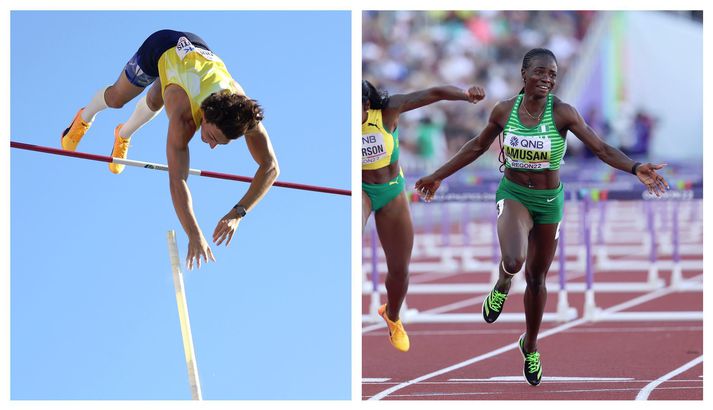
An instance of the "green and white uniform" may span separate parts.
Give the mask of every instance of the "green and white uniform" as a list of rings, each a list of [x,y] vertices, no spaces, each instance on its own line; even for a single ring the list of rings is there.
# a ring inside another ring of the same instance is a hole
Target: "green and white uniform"
[[[565,138],[561,136],[554,122],[553,115],[553,94],[548,94],[544,112],[539,123],[533,127],[524,126],[520,121],[518,113],[519,108],[525,94],[519,94],[514,104],[504,130],[503,147],[506,168],[534,172],[540,172],[546,170],[559,170],[566,148]],[[496,193],[496,199],[500,213],[504,199],[510,199],[522,203],[530,212],[535,224],[547,224],[558,223],[562,220],[564,201],[564,191],[561,182],[558,188],[550,190],[536,190],[518,185],[504,177],[501,182]]]

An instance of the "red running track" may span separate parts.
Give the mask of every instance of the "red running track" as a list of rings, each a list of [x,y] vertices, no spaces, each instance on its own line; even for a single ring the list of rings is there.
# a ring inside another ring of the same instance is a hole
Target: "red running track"
[[[543,323],[538,344],[542,359],[544,374],[543,382],[535,388],[527,384],[522,375],[523,360],[514,343],[524,330],[524,323],[464,324],[405,324],[411,340],[411,350],[407,353],[398,352],[389,344],[386,330],[380,323],[363,325],[362,378],[362,399],[407,400],[634,400],[653,381],[702,357],[703,341],[703,326],[701,321],[671,322],[590,322],[578,319],[567,323]],[[660,383],[648,392],[648,400],[703,400],[702,361]],[[702,292],[658,291],[651,300],[632,307],[624,311],[702,311],[703,303]],[[409,307],[418,306],[422,310],[462,300],[471,300],[471,305],[452,313],[479,313],[483,295],[409,295]],[[596,293],[597,306],[606,309],[641,296],[646,293]],[[506,303],[505,312],[522,312],[522,294],[513,294]],[[569,297],[570,306],[577,307],[581,318],[583,294],[571,293]],[[549,284],[551,290],[546,311],[554,312],[557,300],[556,287]],[[642,273],[616,273],[618,280],[640,280]],[[703,272],[685,272],[685,278],[699,277]],[[362,302],[365,309],[370,305],[366,296]],[[668,274],[661,271],[661,276],[668,281]]]

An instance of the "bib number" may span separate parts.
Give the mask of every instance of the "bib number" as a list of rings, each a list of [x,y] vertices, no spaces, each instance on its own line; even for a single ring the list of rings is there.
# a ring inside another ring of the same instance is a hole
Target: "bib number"
[[[188,53],[192,52],[196,52],[205,58],[212,61],[219,60],[219,58],[214,54],[211,51],[195,47],[186,37],[181,37],[178,41],[176,47],[176,52],[179,57],[182,61]]]
[[[366,134],[362,135],[362,164],[365,165],[374,163],[388,156],[383,135],[379,133],[374,133],[372,134]]]
[[[504,137],[504,141],[503,148],[508,166],[512,168],[525,169],[547,169],[550,167],[551,141],[549,137],[532,137],[515,135],[511,133]]]

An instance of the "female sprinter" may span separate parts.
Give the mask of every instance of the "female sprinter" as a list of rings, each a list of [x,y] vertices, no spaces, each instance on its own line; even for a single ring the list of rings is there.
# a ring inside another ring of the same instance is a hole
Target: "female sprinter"
[[[521,70],[524,87],[518,95],[497,104],[490,115],[489,122],[477,137],[467,142],[453,158],[432,174],[416,181],[416,190],[428,201],[433,197],[442,180],[474,161],[484,153],[502,131],[505,173],[496,194],[498,218],[498,234],[502,256],[499,279],[484,302],[482,312],[486,322],[491,323],[498,318],[510,287],[512,277],[524,264],[527,287],[524,296],[526,331],[518,340],[519,348],[524,358],[524,376],[530,385],[539,385],[542,375],[542,366],[537,347],[537,338],[547,297],[545,279],[556,249],[560,223],[563,215],[564,193],[558,172],[566,146],[565,136],[569,130],[604,162],[617,169],[636,175],[649,191],[658,195],[668,188],[667,182],[655,171],[663,168],[665,164],[638,163],[602,141],[584,121],[576,109],[551,94],[556,84],[558,66],[554,54],[546,49],[538,48],[529,51],[524,57]]]
[[[476,103],[484,98],[485,94],[481,87],[472,87],[466,90],[451,86],[436,87],[407,94],[389,96],[384,92],[379,92],[369,81],[362,81],[362,221],[364,227],[370,214],[374,211],[377,231],[385,253],[388,271],[385,283],[387,291],[387,303],[379,307],[379,313],[388,325],[391,344],[400,351],[408,351],[410,344],[409,339],[399,318],[399,313],[408,288],[408,270],[413,242],[413,229],[407,199],[404,191],[405,181],[399,165],[398,120],[400,114],[415,109],[443,100],[458,100]]]
[[[98,91],[86,107],[79,110],[71,124],[61,135],[62,149],[74,151],[98,112],[110,107],[119,108],[140,94],[145,88],[153,83],[147,94],[139,100],[134,111],[127,122],[116,127],[112,157],[127,158],[130,138],[138,129],[156,116],[165,104],[168,118],[167,158],[169,171],[170,190],[176,213],[189,239],[186,263],[189,270],[195,262],[200,269],[201,259],[215,261],[211,249],[202,232],[193,213],[191,196],[187,183],[189,164],[189,143],[198,128],[202,128],[201,139],[212,147],[226,144],[244,135],[249,151],[258,165],[255,176],[246,193],[218,223],[213,234],[213,242],[218,246],[225,240],[229,244],[240,221],[264,196],[279,174],[279,167],[268,135],[262,124],[263,111],[256,101],[247,97],[239,84],[233,80],[220,58],[212,52],[203,39],[192,33],[169,30],[161,30],[149,36],[125,66],[115,83]],[[124,165],[109,163],[110,171],[116,174],[123,172]]]

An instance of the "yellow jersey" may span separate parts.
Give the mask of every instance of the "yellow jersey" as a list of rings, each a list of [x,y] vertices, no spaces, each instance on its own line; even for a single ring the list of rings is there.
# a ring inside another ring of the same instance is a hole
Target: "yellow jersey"
[[[373,170],[383,168],[398,160],[399,154],[398,129],[391,132],[387,131],[383,124],[382,114],[381,110],[368,110],[367,121],[362,124],[362,170]]]
[[[237,92],[238,88],[227,69],[225,65],[219,57],[210,51],[196,47],[185,37],[181,37],[175,47],[169,49],[162,54],[158,62],[158,68],[162,89],[162,96],[168,84],[175,84],[181,87],[186,93],[189,99],[193,118],[197,128],[201,127],[202,119],[202,113],[200,106],[204,99],[213,93],[227,89]]]

